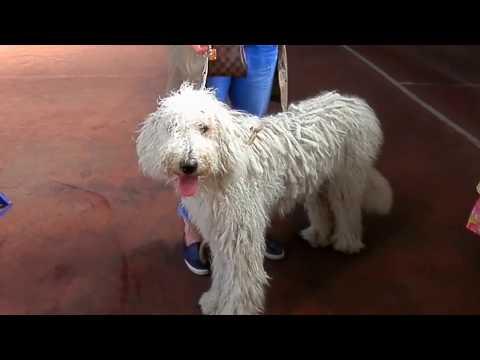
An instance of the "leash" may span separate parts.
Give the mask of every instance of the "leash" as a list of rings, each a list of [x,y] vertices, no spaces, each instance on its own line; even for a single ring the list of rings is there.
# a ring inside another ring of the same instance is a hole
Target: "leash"
[[[211,52],[211,45],[209,45],[209,49],[205,55],[202,56],[206,59],[205,60],[202,72],[202,79],[200,85],[200,90],[204,90],[206,88],[206,84],[208,75],[208,65],[209,61],[208,61],[210,50]]]

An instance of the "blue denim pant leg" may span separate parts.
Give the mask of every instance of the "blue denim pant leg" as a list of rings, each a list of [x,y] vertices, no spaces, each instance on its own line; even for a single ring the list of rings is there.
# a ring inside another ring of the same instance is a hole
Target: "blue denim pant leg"
[[[247,112],[260,117],[266,115],[270,101],[273,81],[277,65],[278,53],[278,45],[247,45],[245,48],[246,58],[248,66],[248,72],[246,78],[232,78],[229,92],[231,103],[233,108]]]
[[[180,202],[177,208],[177,215],[181,218],[186,222],[190,222],[191,220],[190,216],[187,210],[182,202]]]
[[[208,78],[206,86],[215,90],[215,94],[220,101],[227,102],[229,99],[232,107],[237,110],[241,110],[259,116],[263,116],[267,112],[271,94],[273,81],[277,65],[278,55],[278,45],[245,45],[245,52],[248,69],[246,78],[237,78],[218,76]]]

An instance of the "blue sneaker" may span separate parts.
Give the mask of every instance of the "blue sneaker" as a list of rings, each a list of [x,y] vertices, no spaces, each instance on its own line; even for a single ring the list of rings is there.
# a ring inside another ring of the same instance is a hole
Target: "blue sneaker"
[[[202,261],[200,254],[200,243],[197,242],[189,246],[185,245],[183,254],[185,263],[189,269],[191,271],[195,274],[201,276],[210,274],[210,267],[208,262]]]
[[[267,239],[266,242],[266,247],[265,256],[267,259],[274,260],[280,260],[284,258],[285,256],[285,252],[283,247],[281,243],[277,241],[269,239]]]
[[[7,198],[7,197],[4,193],[0,193],[0,217],[4,216],[10,210],[12,206],[12,204],[11,200]]]

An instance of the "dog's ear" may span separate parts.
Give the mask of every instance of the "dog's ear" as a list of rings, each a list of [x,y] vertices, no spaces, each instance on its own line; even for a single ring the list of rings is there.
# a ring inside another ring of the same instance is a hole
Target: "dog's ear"
[[[159,155],[161,152],[154,149],[160,149],[165,144],[167,133],[165,130],[164,120],[160,111],[156,111],[156,112],[149,114],[141,125],[138,131],[138,135],[136,141],[136,149],[138,160],[138,164],[142,173],[146,176],[161,180],[165,179],[165,175],[159,165],[160,163]]]
[[[224,113],[218,115],[215,120],[217,128],[217,140],[219,149],[220,171],[225,175],[244,170],[245,168],[245,151],[242,140],[244,136],[241,132],[241,130],[235,122],[234,118],[235,114],[230,110],[225,109]]]

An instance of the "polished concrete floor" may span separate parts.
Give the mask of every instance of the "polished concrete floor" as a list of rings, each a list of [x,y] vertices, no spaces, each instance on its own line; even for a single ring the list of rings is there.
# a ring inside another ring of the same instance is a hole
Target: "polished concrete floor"
[[[193,276],[184,266],[181,255],[182,227],[175,213],[175,197],[169,189],[141,176],[137,168],[134,142],[137,125],[152,110],[166,80],[165,49],[160,46],[0,46],[0,189],[15,202],[12,211],[0,221],[0,314],[198,314],[197,299],[209,284],[209,278]],[[476,198],[475,187],[480,178],[480,74],[478,49],[411,47],[353,47],[289,46],[290,94],[294,101],[328,88],[363,96],[377,112],[384,125],[385,147],[378,166],[391,181],[395,191],[395,205],[391,216],[365,218],[366,251],[350,257],[327,249],[312,249],[296,235],[306,221],[301,209],[285,220],[275,220],[271,236],[285,243],[289,256],[282,262],[265,262],[271,278],[266,310],[268,314],[480,314],[480,238],[465,230],[465,223]]]

